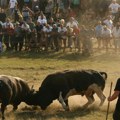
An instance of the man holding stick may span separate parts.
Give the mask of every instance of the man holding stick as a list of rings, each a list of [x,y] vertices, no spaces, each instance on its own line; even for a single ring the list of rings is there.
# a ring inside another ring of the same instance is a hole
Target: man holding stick
[[[112,101],[116,99],[117,98],[118,98],[115,109],[113,115],[113,120],[120,120],[120,78],[119,78],[116,83],[115,90],[114,88],[114,93],[110,96],[108,97],[108,101]]]

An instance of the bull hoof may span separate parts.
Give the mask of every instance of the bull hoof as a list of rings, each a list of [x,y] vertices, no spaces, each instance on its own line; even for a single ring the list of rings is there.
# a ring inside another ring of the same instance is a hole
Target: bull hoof
[[[66,107],[65,111],[70,111],[70,108],[68,107]]]

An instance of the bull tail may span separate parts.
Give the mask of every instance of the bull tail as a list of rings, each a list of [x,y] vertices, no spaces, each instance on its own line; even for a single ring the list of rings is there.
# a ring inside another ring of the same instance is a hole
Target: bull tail
[[[108,76],[106,72],[100,72],[100,73],[104,80],[108,80],[107,79]]]

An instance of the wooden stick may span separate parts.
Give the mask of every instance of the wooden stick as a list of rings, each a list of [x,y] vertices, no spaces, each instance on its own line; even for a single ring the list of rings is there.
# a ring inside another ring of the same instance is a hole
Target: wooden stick
[[[106,116],[106,120],[108,119],[109,108],[110,106],[110,101],[108,101],[107,111]],[[110,97],[111,95],[112,87],[113,83],[111,82],[110,90],[109,95]]]

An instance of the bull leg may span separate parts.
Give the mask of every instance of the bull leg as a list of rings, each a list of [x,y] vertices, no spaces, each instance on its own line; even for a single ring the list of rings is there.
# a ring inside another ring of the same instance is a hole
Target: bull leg
[[[93,84],[89,86],[88,91],[90,89],[94,91],[97,95],[101,101],[99,105],[100,106],[102,106],[106,98],[101,89],[97,84]]]
[[[58,100],[62,105],[62,107],[66,110],[64,111],[68,111],[68,108],[62,96],[62,91],[61,93],[60,91]]]
[[[67,106],[67,111],[70,111],[68,102],[68,98],[66,101],[65,99],[66,108]]]
[[[4,110],[5,112],[6,105],[2,103],[1,106],[2,119],[3,120],[5,119],[4,114]]]
[[[88,102],[84,105],[82,106],[85,108],[86,108],[96,100],[94,99],[93,95],[90,96],[86,96],[86,97],[88,100]]]
[[[19,101],[15,102],[14,101],[13,107],[13,111],[17,110],[18,106],[20,103]]]

